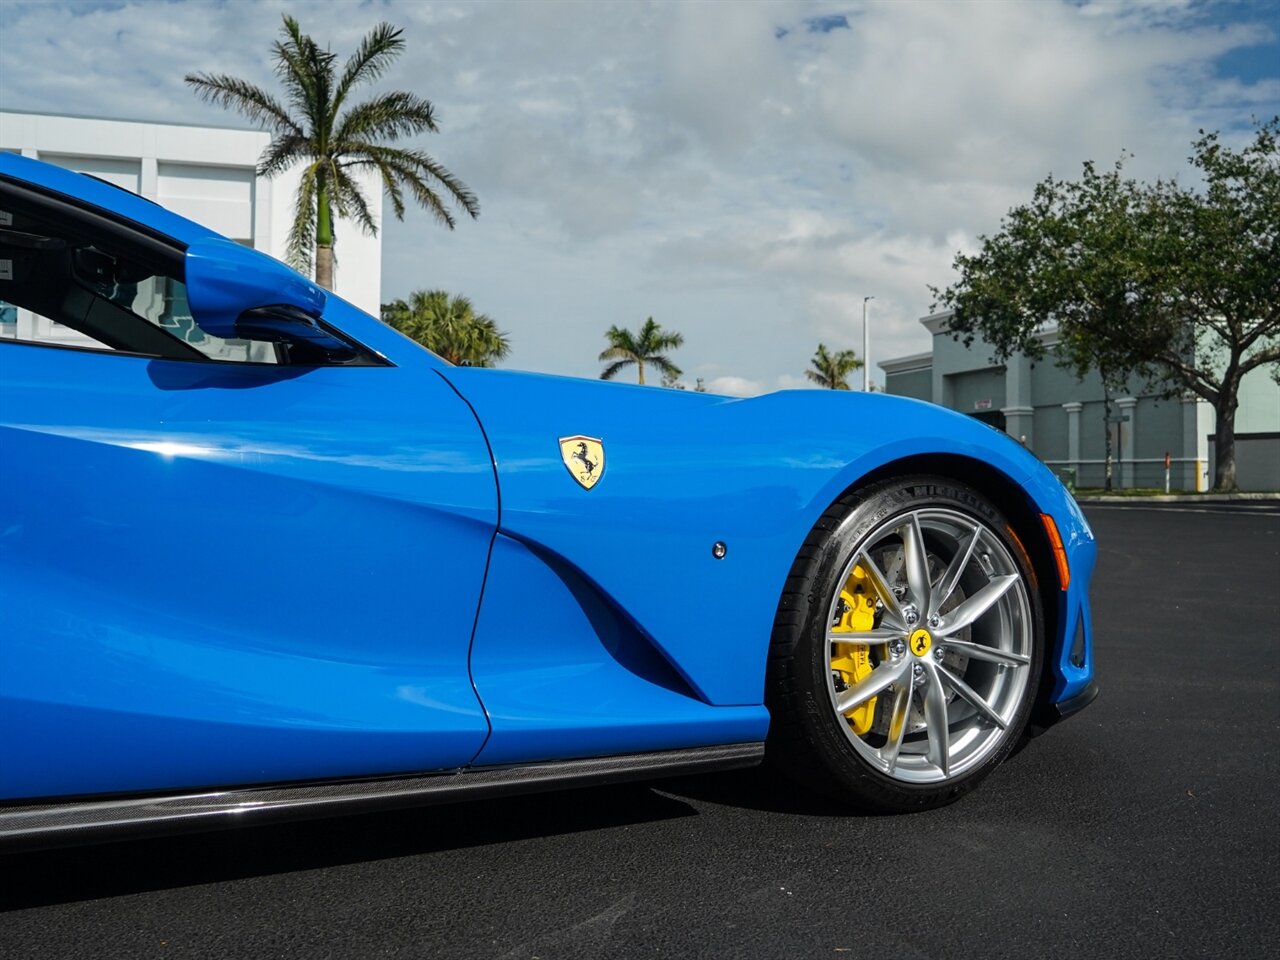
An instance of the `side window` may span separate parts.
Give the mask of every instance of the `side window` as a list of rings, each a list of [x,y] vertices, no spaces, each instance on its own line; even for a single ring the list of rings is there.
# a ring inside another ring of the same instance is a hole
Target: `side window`
[[[123,351],[170,358],[269,363],[281,361],[276,343],[214,337],[199,328],[191,316],[182,275],[183,256],[177,251],[158,250],[156,242],[131,242],[127,231],[98,229],[90,219],[64,218],[0,194],[0,338],[59,346]]]

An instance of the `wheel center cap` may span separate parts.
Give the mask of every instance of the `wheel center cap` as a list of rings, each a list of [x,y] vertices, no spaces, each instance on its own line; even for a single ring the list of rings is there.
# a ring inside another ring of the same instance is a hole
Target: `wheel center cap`
[[[916,656],[923,657],[929,652],[932,642],[932,637],[928,630],[921,628],[912,633],[910,637],[909,644],[911,650]]]

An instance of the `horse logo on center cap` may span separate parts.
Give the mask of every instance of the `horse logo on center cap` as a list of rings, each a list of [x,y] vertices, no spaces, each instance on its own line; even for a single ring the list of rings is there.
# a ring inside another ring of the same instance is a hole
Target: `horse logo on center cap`
[[[604,471],[605,457],[602,441],[598,438],[576,435],[559,439],[559,446],[563,462],[576,482],[585,489],[590,490],[598,483]]]
[[[926,630],[922,628],[915,631],[910,638],[910,647],[913,653],[922,657],[928,653],[932,643],[932,638],[930,633]]]

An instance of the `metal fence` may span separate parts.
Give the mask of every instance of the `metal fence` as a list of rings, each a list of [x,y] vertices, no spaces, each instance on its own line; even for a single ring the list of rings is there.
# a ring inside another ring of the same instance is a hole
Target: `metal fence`
[[[1195,458],[1149,458],[1122,460],[1117,458],[1112,461],[1112,488],[1117,489],[1152,489],[1206,491],[1209,485],[1207,460]],[[1078,460],[1048,460],[1044,461],[1059,477],[1068,488],[1100,489],[1106,486],[1106,461],[1101,459],[1082,459]]]

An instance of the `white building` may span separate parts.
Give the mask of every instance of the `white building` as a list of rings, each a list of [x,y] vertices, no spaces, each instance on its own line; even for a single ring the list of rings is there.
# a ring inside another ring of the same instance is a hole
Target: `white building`
[[[143,196],[228,237],[284,260],[299,175],[297,168],[269,179],[255,175],[257,162],[271,139],[267,132],[240,128],[225,128],[6,111],[0,111],[0,149],[101,178]],[[357,224],[340,218],[335,225],[335,293],[375,316],[380,308],[381,236],[366,236]],[[376,221],[381,228],[381,185],[373,173],[362,181]]]

